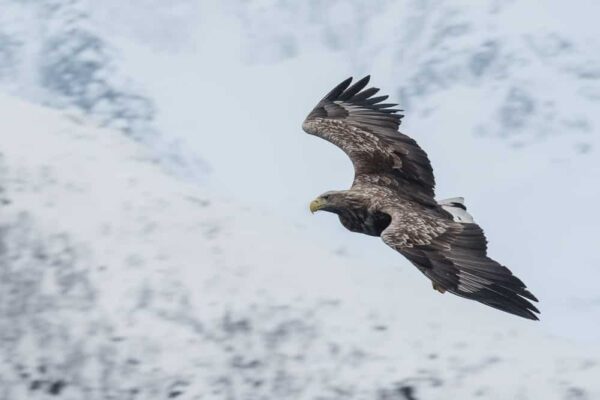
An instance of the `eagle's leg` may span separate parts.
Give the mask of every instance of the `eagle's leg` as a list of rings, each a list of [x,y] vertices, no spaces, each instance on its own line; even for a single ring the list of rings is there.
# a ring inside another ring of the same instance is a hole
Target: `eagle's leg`
[[[443,294],[443,293],[447,292],[445,291],[447,290],[440,285],[435,282],[432,282],[433,289]]]

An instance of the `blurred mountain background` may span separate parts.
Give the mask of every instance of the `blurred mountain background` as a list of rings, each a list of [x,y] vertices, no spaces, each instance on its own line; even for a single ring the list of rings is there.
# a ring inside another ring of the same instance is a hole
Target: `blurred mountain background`
[[[512,1],[369,1],[158,1],[0,0],[0,355],[0,398],[39,398],[374,399],[379,400],[453,398],[591,399],[599,397],[600,339],[600,298],[595,283],[599,275],[600,214],[595,206],[599,194],[600,48],[595,21],[600,5],[593,1],[528,3]],[[351,164],[337,148],[302,133],[300,122],[324,93],[346,77],[366,75],[406,111],[402,132],[414,137],[429,154],[436,174],[438,198],[464,196],[471,212],[488,233],[491,255],[513,269],[541,300],[542,322],[531,324],[460,299],[437,294],[415,268],[376,239],[348,233],[333,216],[308,216],[307,203],[324,190],[346,188],[352,180]]]

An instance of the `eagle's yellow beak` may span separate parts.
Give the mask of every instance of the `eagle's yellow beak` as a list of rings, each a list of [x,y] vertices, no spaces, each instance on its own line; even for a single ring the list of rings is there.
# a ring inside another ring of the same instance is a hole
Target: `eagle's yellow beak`
[[[309,206],[311,213],[315,213],[315,212],[320,210],[326,205],[326,201],[320,197],[312,201]]]

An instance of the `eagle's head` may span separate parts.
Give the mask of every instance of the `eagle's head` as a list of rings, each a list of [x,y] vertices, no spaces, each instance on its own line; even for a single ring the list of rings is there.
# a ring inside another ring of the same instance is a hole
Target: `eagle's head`
[[[347,209],[360,208],[362,205],[361,199],[356,196],[348,190],[342,191],[329,191],[322,194],[310,203],[309,207],[311,212],[314,213],[321,210],[331,212],[338,214]]]

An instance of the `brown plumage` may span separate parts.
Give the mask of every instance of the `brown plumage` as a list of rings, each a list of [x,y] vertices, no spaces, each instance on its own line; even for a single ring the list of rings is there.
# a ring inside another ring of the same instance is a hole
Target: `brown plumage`
[[[311,211],[323,210],[338,214],[342,224],[351,231],[381,237],[386,244],[402,254],[432,281],[434,289],[442,293],[446,291],[528,319],[536,319],[539,312],[531,302],[537,300],[511,271],[487,256],[487,242],[483,232],[466,211],[461,199],[435,200],[433,171],[427,155],[414,140],[398,131],[402,116],[395,104],[383,103],[388,96],[374,96],[380,89],[366,87],[369,81],[368,76],[351,85],[353,78],[348,78],[329,92],[308,115],[302,126],[307,133],[323,138],[341,148],[351,159],[355,172],[354,182],[349,190],[324,193],[311,203]]]

